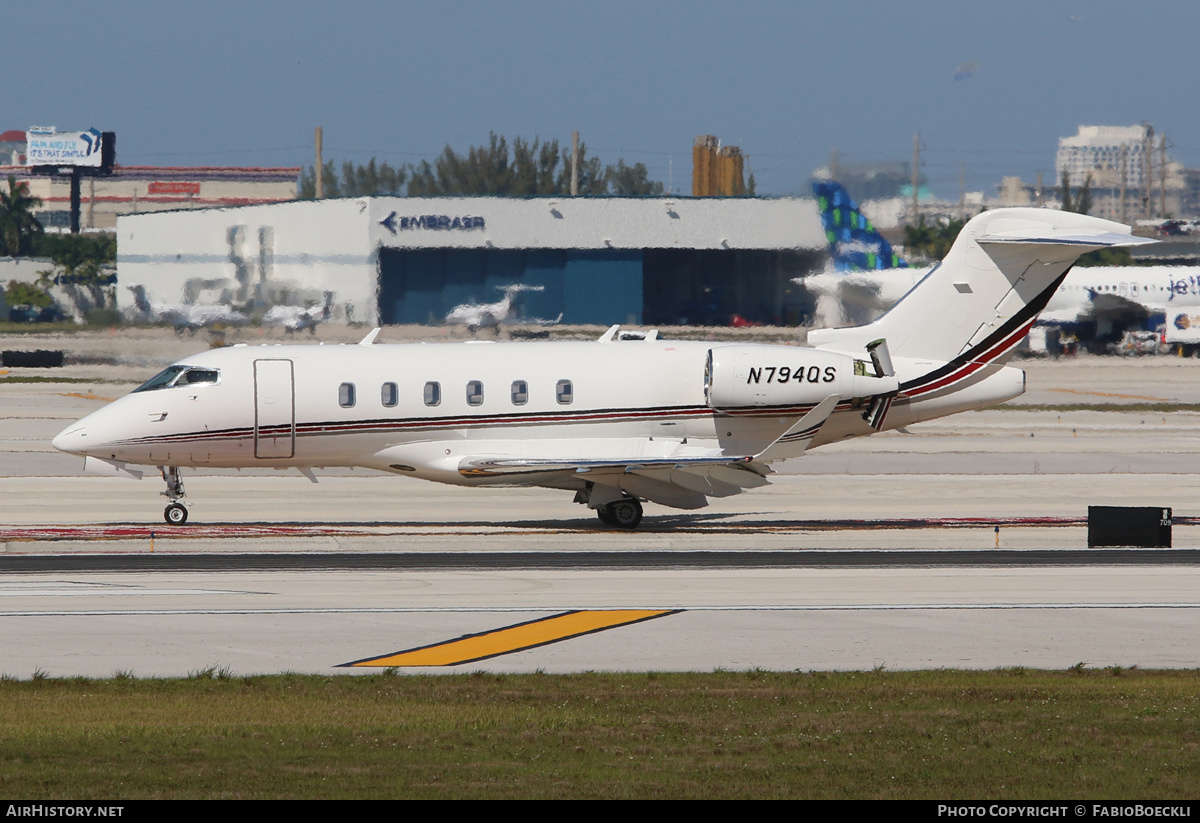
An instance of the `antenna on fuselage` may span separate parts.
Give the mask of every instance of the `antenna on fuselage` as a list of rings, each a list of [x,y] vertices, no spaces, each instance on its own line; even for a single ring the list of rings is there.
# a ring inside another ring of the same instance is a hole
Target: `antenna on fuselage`
[[[368,346],[372,345],[374,341],[381,331],[381,327],[377,327],[371,330],[357,345],[364,346]]]

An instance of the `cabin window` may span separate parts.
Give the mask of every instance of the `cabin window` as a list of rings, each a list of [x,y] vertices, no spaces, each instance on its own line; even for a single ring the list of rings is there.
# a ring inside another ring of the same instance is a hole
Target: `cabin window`
[[[528,401],[528,385],[526,381],[520,380],[512,382],[511,391],[511,400],[514,405],[525,405]]]
[[[340,384],[338,395],[339,404],[343,407],[347,408],[355,406],[356,398],[355,384],[346,382]]]
[[[381,388],[381,402],[384,407],[395,407],[398,403],[398,387],[396,383],[392,382],[384,382]]]
[[[572,381],[568,380],[558,380],[556,386],[556,396],[558,404],[567,405],[573,403],[573,390]]]
[[[484,396],[483,391],[483,385],[481,381],[469,381],[466,388],[466,398],[469,405],[474,406],[482,405]]]
[[[425,383],[424,390],[424,403],[428,406],[436,406],[440,405],[441,399],[441,394],[440,383],[432,381]]]

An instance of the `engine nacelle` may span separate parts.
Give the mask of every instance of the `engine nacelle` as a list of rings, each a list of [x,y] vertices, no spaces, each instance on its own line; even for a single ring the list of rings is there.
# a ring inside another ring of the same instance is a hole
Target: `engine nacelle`
[[[706,372],[706,398],[709,406],[718,409],[753,407],[782,407],[815,404],[834,394],[848,399],[869,397],[898,391],[899,383],[896,377],[877,377],[871,363],[839,353],[803,347],[760,345],[734,345],[710,348]]]

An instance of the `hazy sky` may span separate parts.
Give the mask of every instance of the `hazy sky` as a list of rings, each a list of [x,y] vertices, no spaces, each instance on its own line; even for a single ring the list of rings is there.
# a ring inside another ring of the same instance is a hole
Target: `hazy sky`
[[[808,3],[762,2],[507,2],[343,1],[145,3],[60,1],[53,3],[11,3],[0,15],[6,37],[0,56],[0,130],[48,124],[65,131],[93,127],[117,132],[118,162],[127,165],[310,165],[314,126],[324,127],[325,159],[406,163],[487,141],[488,132],[569,142],[574,129],[605,163],[644,162],[654,177],[690,193],[691,144],[702,133],[742,147],[762,195],[807,193],[807,179],[836,146],[844,163],[909,160],[914,132],[922,135],[924,170],[939,197],[957,198],[960,163],[966,165],[968,185],[992,193],[1001,176],[1014,173],[1032,182],[1040,169],[1051,185],[1057,138],[1074,134],[1079,124],[1131,125],[1146,120],[1167,135],[1177,160],[1200,166],[1200,3],[1100,0]],[[978,67],[968,78],[955,80],[956,68],[971,61]]]

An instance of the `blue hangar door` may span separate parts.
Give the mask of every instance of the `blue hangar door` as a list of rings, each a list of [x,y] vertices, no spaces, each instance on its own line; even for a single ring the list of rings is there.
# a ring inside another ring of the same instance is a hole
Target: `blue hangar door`
[[[537,291],[522,292],[515,308],[513,322],[556,319],[561,313],[563,324],[586,324],[641,323],[643,300],[643,256],[641,250],[390,249],[380,249],[379,318],[385,324],[438,324],[457,305],[497,302],[503,295],[503,287],[517,283],[542,287]]]

